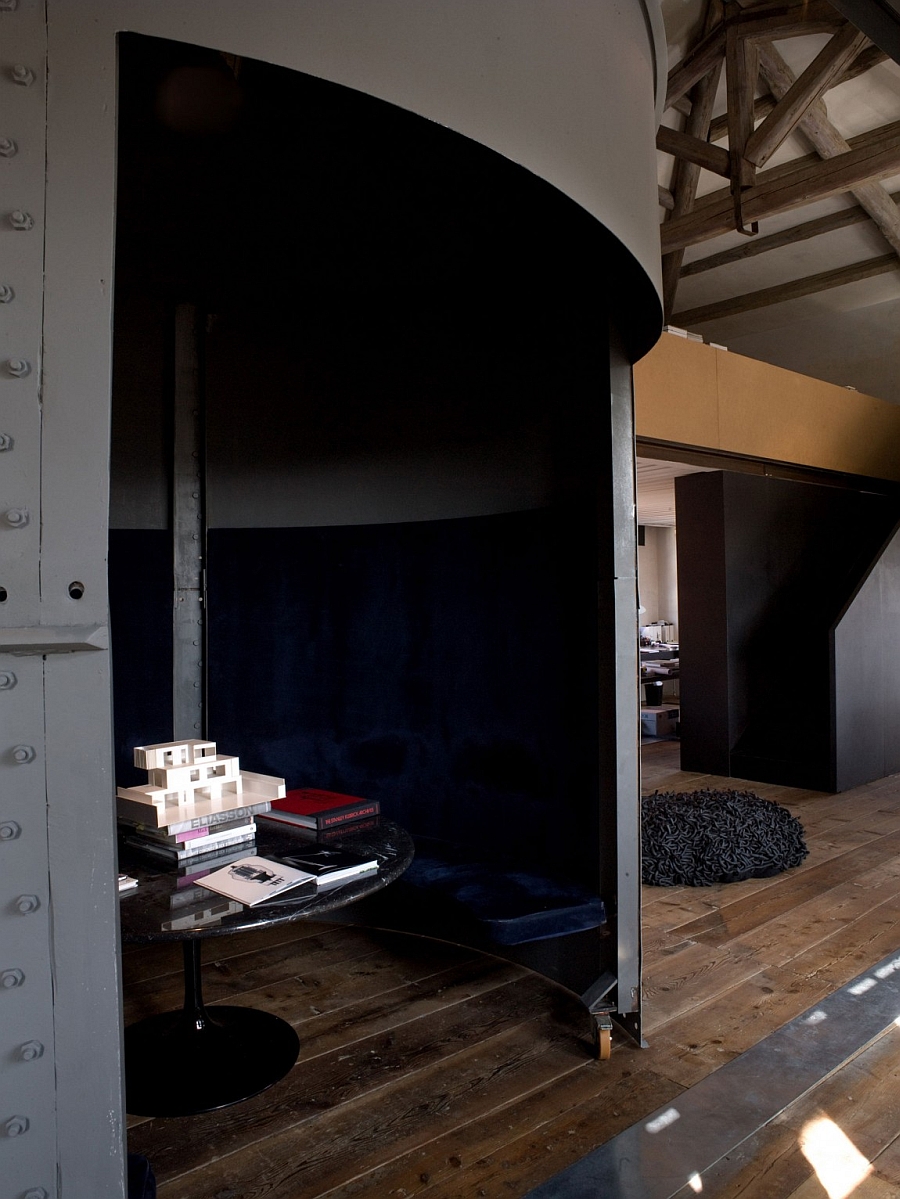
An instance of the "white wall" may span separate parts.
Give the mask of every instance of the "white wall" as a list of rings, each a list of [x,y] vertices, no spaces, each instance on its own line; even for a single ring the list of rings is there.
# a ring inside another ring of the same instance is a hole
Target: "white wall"
[[[660,620],[670,621],[675,627],[673,632],[676,641],[678,617],[676,531],[674,527],[658,526],[645,526],[645,545],[638,547],[638,570],[640,602],[645,609],[639,620],[640,625],[652,624]]]
[[[894,299],[861,309],[842,311],[823,310],[816,318],[800,322],[783,322],[771,328],[732,338],[718,336],[714,339],[724,341],[732,351],[841,386],[852,386],[858,391],[900,405],[900,300]]]

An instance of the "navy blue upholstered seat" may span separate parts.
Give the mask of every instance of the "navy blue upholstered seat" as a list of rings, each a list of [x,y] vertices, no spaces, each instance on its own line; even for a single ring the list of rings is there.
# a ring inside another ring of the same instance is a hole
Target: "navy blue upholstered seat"
[[[511,946],[558,937],[598,927],[606,922],[604,902],[579,885],[528,871],[514,870],[470,858],[459,848],[450,845],[437,850],[427,843],[418,849],[416,858],[403,877],[404,887],[411,887],[424,896],[453,907],[459,916],[474,921],[489,940],[499,945]]]

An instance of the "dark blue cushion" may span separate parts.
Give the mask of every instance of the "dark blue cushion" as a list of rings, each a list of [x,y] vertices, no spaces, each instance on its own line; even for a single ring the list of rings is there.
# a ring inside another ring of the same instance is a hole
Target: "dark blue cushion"
[[[600,926],[606,922],[605,908],[602,900],[578,885],[529,872],[509,870],[483,862],[461,859],[453,852],[449,858],[420,852],[402,878],[405,883],[423,892],[448,901],[477,922],[491,941],[501,945],[515,945],[562,936]]]

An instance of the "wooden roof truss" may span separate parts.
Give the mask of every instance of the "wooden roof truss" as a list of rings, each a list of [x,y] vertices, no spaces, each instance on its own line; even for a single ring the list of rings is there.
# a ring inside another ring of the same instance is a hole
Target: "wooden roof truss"
[[[660,188],[660,204],[667,210],[661,233],[665,319],[686,326],[742,312],[900,268],[900,193],[891,195],[880,181],[900,172],[900,120],[846,141],[829,119],[822,100],[828,89],[870,70],[888,57],[824,0],[788,5],[744,5],[735,0],[708,0],[697,42],[669,73],[666,106],[684,115],[683,128],[659,127],[656,148],[676,157],[671,189]],[[690,310],[674,311],[679,279],[863,221],[872,222],[884,235],[890,254]],[[840,193],[851,193],[856,206],[760,238],[758,221]],[[824,32],[832,36],[805,70],[795,76],[773,43],[784,39]],[[746,243],[685,265],[684,250],[735,229],[748,237]],[[795,130],[803,135],[814,153],[764,170],[783,141]],[[701,168],[726,179],[724,187],[697,198]],[[723,69],[726,77],[727,112],[714,118],[713,109]]]

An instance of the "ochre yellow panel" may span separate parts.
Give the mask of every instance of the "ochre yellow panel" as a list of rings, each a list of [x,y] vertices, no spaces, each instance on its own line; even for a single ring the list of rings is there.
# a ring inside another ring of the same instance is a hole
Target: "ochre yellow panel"
[[[636,435],[642,437],[733,453],[742,456],[878,478],[900,481],[900,406],[733,353],[665,333],[652,351],[634,366]]]
[[[716,379],[716,351],[701,343],[691,341],[664,332],[657,344],[634,368],[636,436],[708,447],[717,446],[718,430]]]
[[[836,471],[889,479],[900,480],[900,406],[725,351],[715,351],[718,369],[719,425],[719,448],[728,452]]]

